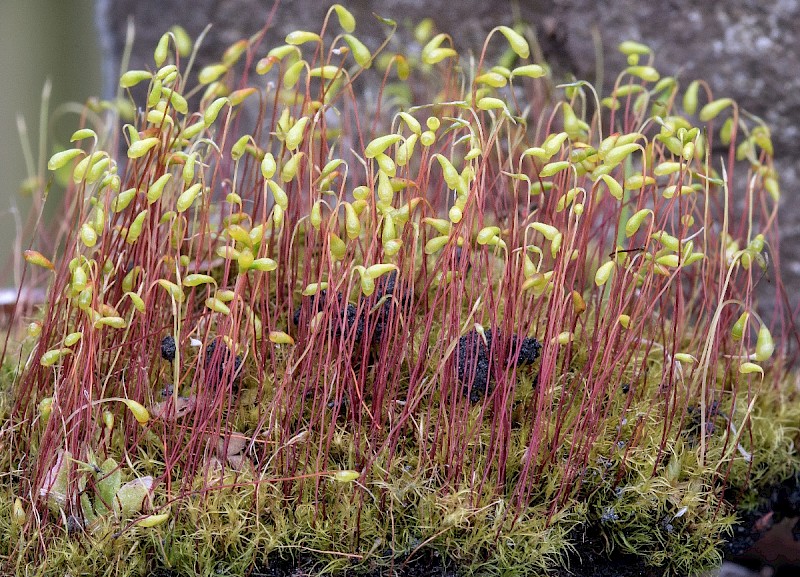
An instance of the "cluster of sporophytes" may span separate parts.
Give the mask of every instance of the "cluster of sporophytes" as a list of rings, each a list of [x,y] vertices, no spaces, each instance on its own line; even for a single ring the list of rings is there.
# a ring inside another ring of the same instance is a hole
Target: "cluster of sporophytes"
[[[263,33],[230,46],[219,63],[192,72],[192,43],[179,27],[164,35],[155,52],[153,70],[130,70],[119,80],[122,89],[147,86],[146,97],[121,132],[122,146],[93,125],[74,132],[73,147],[53,154],[48,168],[69,181],[64,218],[71,230],[52,259],[40,245],[25,253],[30,274],[48,268],[50,299],[28,329],[27,352],[3,396],[2,534],[12,535],[0,548],[12,567],[42,562],[41,573],[135,574],[159,564],[185,573],[243,572],[271,552],[317,557],[320,570],[404,562],[428,547],[441,550],[467,572],[544,571],[564,563],[589,532],[606,542],[607,550],[628,552],[682,575],[719,562],[727,533],[747,496],[796,472],[797,410],[783,347],[757,313],[752,290],[759,281],[781,285],[775,262],[778,179],[772,168],[769,129],[727,99],[714,99],[707,85],[659,76],[646,45],[621,43],[629,63],[605,99],[584,81],[555,87],[545,64],[532,62],[523,28],[495,27],[475,62],[458,56],[449,37],[422,25],[405,53],[389,53],[394,23],[384,19],[390,39],[374,54],[357,38],[351,14],[337,4],[319,33],[296,31],[277,48],[262,47]],[[775,298],[775,319],[783,317],[782,299]]]

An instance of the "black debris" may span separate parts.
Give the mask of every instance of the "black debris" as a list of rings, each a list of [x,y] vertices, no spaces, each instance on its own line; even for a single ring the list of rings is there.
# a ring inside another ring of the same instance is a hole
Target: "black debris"
[[[464,388],[464,394],[469,396],[471,402],[476,402],[488,392],[490,383],[490,352],[493,340],[493,334],[492,329],[486,329],[482,335],[475,330],[471,331],[459,339],[457,360],[457,378]],[[538,359],[541,349],[541,344],[534,337],[525,337],[521,339],[516,335],[512,335],[509,353],[517,353],[516,366],[531,365]]]
[[[227,377],[235,390],[238,386],[240,380],[242,369],[242,360],[241,356],[233,354],[224,342],[219,339],[215,339],[205,348],[205,371],[206,383],[214,387],[221,385]]]
[[[167,335],[162,339],[161,344],[161,355],[163,359],[170,362],[170,363],[174,361],[176,354],[176,344],[174,339],[172,335]]]
[[[371,340],[373,344],[377,345],[381,343],[384,332],[398,313],[410,304],[413,296],[410,290],[402,290],[399,285],[397,271],[393,271],[377,281],[375,292],[364,301],[369,313],[379,302],[383,301],[376,313]]]
[[[335,314],[332,325],[335,336],[339,336],[342,334],[341,327],[341,307],[345,306],[346,324],[348,329],[355,326],[356,335],[356,341],[360,341],[364,330],[364,320],[358,313],[358,308],[353,304],[348,302],[344,305],[344,298],[341,293],[337,293],[335,297],[335,302],[329,304]],[[296,308],[293,314],[293,322],[295,326],[307,325],[313,315],[324,310],[328,305],[331,298],[326,290],[322,290],[315,294],[303,298],[308,304],[309,315],[307,319],[303,316],[304,304]]]

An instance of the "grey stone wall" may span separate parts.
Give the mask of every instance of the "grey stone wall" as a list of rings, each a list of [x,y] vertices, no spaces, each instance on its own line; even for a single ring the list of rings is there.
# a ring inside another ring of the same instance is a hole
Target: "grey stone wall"
[[[797,307],[800,302],[800,176],[797,159],[800,154],[800,0],[755,0],[719,1],[663,0],[654,3],[640,0],[597,1],[591,0],[350,0],[343,3],[357,16],[359,37],[377,45],[385,31],[371,15],[372,11],[402,22],[432,17],[440,30],[451,33],[459,45],[478,51],[488,30],[498,24],[509,24],[519,19],[532,25],[545,58],[557,74],[573,73],[578,77],[593,81],[597,78],[595,38],[601,39],[606,87],[614,80],[610,75],[624,68],[623,58],[615,49],[622,39],[643,40],[656,51],[656,65],[663,74],[675,75],[685,83],[697,78],[707,79],[717,97],[730,96],[749,112],[762,117],[772,128],[778,168],[782,177],[782,270],[791,301]],[[202,63],[219,56],[226,46],[261,29],[274,3],[270,0],[98,0],[98,17],[107,65],[108,88],[115,82],[127,18],[132,17],[138,30],[131,68],[146,67],[152,62],[152,50],[161,34],[173,24],[182,24],[194,37],[210,22],[214,24],[200,57]],[[331,2],[312,0],[283,0],[277,12],[267,46],[280,42],[287,32],[296,29],[317,30]]]

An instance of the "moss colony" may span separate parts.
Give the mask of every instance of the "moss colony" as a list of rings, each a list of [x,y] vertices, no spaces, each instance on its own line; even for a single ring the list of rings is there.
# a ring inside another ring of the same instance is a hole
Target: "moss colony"
[[[126,71],[119,86],[147,90],[120,133],[92,122],[94,108],[131,112],[130,99],[92,105],[71,146],[51,156],[48,168],[68,183],[64,219],[69,229],[57,246],[37,241],[26,254],[28,279],[49,282],[49,301],[29,325],[18,367],[7,354],[2,402],[0,533],[2,555],[17,574],[135,575],[161,567],[183,574],[242,574],[271,555],[309,558],[318,571],[390,567],[439,550],[466,574],[541,574],[566,565],[589,537],[608,554],[627,553],[673,574],[685,575],[719,563],[732,528],[760,492],[797,472],[798,399],[787,375],[786,324],[762,322],[752,291],[758,282],[772,282],[775,319],[784,318],[776,260],[778,187],[768,129],[729,99],[714,99],[706,84],[659,76],[646,45],[622,43],[629,64],[604,99],[584,81],[555,86],[544,63],[532,63],[525,28],[497,27],[476,59],[459,58],[449,37],[419,26],[414,43],[394,53],[394,22],[384,19],[388,40],[373,53],[353,34],[355,24],[346,9],[334,5],[320,33],[293,31],[279,47],[262,46],[263,33],[230,46],[218,63],[193,72],[191,40],[176,27],[156,46],[153,69]]]

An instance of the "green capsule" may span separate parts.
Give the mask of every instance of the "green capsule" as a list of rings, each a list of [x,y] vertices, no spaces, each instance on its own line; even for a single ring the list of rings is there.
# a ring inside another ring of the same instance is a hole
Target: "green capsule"
[[[522,59],[526,59],[529,57],[530,53],[529,45],[522,35],[507,26],[500,26],[496,29],[501,32],[506,38],[513,51]]]
[[[306,31],[297,31],[293,31],[288,34],[285,39],[286,44],[293,46],[301,45],[305,43],[312,42],[322,43],[319,35],[315,33]]]
[[[346,245],[344,241],[337,235],[331,232],[329,235],[329,249],[331,256],[335,261],[343,259],[346,253]]]
[[[166,59],[168,55],[168,46],[170,37],[169,33],[165,33],[161,36],[154,53],[154,60],[157,67],[161,67]]]
[[[229,99],[226,97],[221,97],[214,100],[206,109],[203,116],[203,122],[206,128],[215,122],[218,115],[222,108],[227,104],[229,104]]]
[[[595,284],[599,287],[604,285],[609,279],[615,267],[615,261],[608,261],[598,268],[595,275]]]
[[[202,192],[202,183],[196,183],[181,193],[176,202],[176,209],[178,213],[185,212]]]
[[[296,175],[299,169],[301,160],[306,154],[299,152],[290,157],[290,159],[282,166],[280,177],[283,182],[290,182]]]
[[[743,338],[744,332],[748,322],[750,314],[748,312],[744,312],[737,320],[734,324],[731,330],[731,335],[734,341],[739,341]]]
[[[128,234],[126,236],[126,242],[129,244],[134,244],[138,239],[143,229],[144,222],[148,212],[146,208],[139,213],[131,224],[128,230]]]
[[[641,226],[644,220],[648,216],[653,215],[653,211],[650,209],[641,209],[629,218],[625,226],[625,233],[628,238],[634,236]]]
[[[341,5],[337,3],[332,6],[332,9],[336,12],[340,25],[344,31],[349,33],[354,31],[356,25],[356,21],[351,12]]]
[[[89,248],[94,247],[97,241],[97,233],[93,227],[89,223],[84,223],[80,229],[80,237],[84,245]]]
[[[145,155],[160,143],[159,138],[153,137],[142,139],[132,143],[129,148],[127,153],[128,157],[132,159],[139,158]]]
[[[729,98],[721,98],[708,103],[702,108],[699,114],[699,119],[703,122],[707,122],[717,117],[721,112],[734,103],[733,99]]]
[[[160,198],[166,185],[172,177],[172,173],[165,173],[149,186],[146,196],[147,198],[148,204],[153,204]]]
[[[131,70],[126,72],[120,77],[119,86],[122,88],[130,88],[135,86],[141,82],[146,80],[150,80],[153,76],[151,72],[144,70]]]
[[[766,326],[762,325],[759,329],[758,333],[754,358],[758,361],[761,362],[768,360],[773,354],[775,346],[772,336],[769,330]]]

